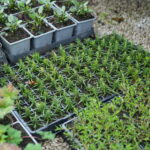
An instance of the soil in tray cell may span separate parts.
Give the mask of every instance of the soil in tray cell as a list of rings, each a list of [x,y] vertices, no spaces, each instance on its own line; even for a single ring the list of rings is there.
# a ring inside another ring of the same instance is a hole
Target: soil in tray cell
[[[42,23],[44,24],[36,28],[32,28],[34,27],[30,24],[27,25],[27,29],[34,35],[36,36],[42,34],[53,30],[49,25]]]
[[[16,16],[18,19],[23,21],[23,23],[25,23],[29,21],[33,21],[32,20],[28,15],[29,14],[22,13],[17,14]]]
[[[32,6],[33,7],[37,7],[41,5],[42,4],[39,4],[37,0],[31,0]]]
[[[20,11],[16,9],[12,9],[8,8],[7,9],[6,8],[4,12],[9,15],[12,14],[18,13]]]
[[[4,119],[0,120],[0,124],[7,125],[14,123],[16,120],[11,114],[7,114],[9,115],[6,115]]]
[[[88,14],[83,16],[78,16],[74,14],[72,14],[73,17],[79,21],[82,21],[92,19],[94,18],[92,14]]]
[[[21,28],[19,28],[16,32],[12,32],[8,30],[6,31],[7,35],[8,36],[4,35],[3,35],[5,39],[6,39],[11,43],[24,39],[29,37],[29,34],[26,32]]]
[[[2,23],[0,23],[0,31],[6,26]]]
[[[64,23],[60,23],[56,22],[57,21],[53,18],[49,18],[48,21],[53,24],[53,25],[59,29],[60,28],[61,28],[74,24],[74,22],[69,19],[68,21]]]

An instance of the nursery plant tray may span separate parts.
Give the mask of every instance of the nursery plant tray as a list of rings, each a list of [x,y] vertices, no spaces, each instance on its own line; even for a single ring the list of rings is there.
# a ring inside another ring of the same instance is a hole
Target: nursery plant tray
[[[12,111],[13,116],[18,119],[30,134],[37,134],[38,131],[50,131],[55,132],[56,127],[63,123],[67,121],[72,117],[76,115],[74,114],[70,114],[53,122],[36,130],[32,130],[28,125],[22,118],[16,110]]]
[[[82,145],[80,141],[75,137],[74,137],[73,133],[68,127],[71,123],[72,125],[74,121],[78,119],[77,118],[78,117],[73,118],[70,120],[69,120],[66,122],[62,124],[63,133],[62,134],[63,138],[71,145],[76,145],[77,148],[74,148],[73,146],[72,150],[85,150],[85,149]],[[145,148],[141,145],[139,145],[139,149],[141,150],[145,150]],[[65,135],[66,132],[68,136]]]
[[[29,126],[27,122],[23,119],[22,118],[20,114],[15,110],[13,111],[12,112],[13,116],[18,120],[19,120],[19,121],[30,134],[35,134],[39,131],[51,131],[57,133],[55,129],[60,125],[75,117],[76,115],[75,113],[71,113],[62,118],[58,119],[55,121],[47,125],[42,127],[35,130],[32,130]],[[112,100],[116,97],[118,97],[118,95],[114,94],[113,95],[106,97],[102,100],[102,103],[106,103],[111,101]]]
[[[6,50],[6,54],[8,57],[9,61],[11,64],[15,64],[18,60],[30,55],[36,52],[40,52],[38,53],[43,54],[55,48],[57,48],[61,45],[66,45],[70,43],[76,41],[74,40],[78,39],[82,40],[89,37],[95,36],[94,31],[94,30],[92,27],[91,30],[87,32],[83,33],[79,35],[75,35],[71,38],[67,40],[59,42],[52,43],[50,47],[45,47],[41,49],[33,49],[29,51],[31,52],[27,52],[23,54],[19,55],[10,55]],[[3,51],[5,51],[4,48]]]

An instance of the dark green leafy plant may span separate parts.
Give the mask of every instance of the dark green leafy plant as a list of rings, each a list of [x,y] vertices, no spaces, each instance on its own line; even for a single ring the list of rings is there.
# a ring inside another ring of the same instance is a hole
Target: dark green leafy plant
[[[23,1],[17,1],[17,5],[18,9],[26,14],[30,13],[31,11],[31,0],[27,0]]]
[[[1,25],[4,25],[7,19],[7,16],[4,12],[4,11],[6,7],[4,6],[0,6],[0,31],[1,29]]]
[[[4,4],[7,4],[8,6],[8,8],[13,9],[15,8],[16,4],[16,0],[5,0]]]
[[[42,15],[40,11],[40,13],[34,13],[36,12],[32,13],[29,15],[32,20],[33,18],[33,22],[30,22],[31,25],[32,23],[32,28],[33,30],[42,26],[43,22],[43,19],[46,17]]]
[[[4,3],[4,4],[7,8],[6,7],[5,11],[7,14],[12,14],[17,13],[18,9],[16,0],[5,0]]]
[[[15,129],[11,128],[13,127],[8,126],[0,125],[0,143],[7,143],[16,144],[16,145],[20,144],[20,143],[22,140],[21,135],[21,131],[19,131]]]

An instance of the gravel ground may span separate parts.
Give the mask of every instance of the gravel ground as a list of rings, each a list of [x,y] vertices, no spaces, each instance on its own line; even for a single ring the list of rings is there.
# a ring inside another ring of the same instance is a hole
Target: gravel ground
[[[68,144],[68,143],[65,142],[62,137],[56,137],[54,140],[50,141],[46,141],[43,145],[43,150],[71,150],[71,149]]]
[[[125,37],[132,41],[136,44],[141,45],[147,50],[150,52],[150,0],[92,0],[90,5],[95,12],[95,14],[97,17],[97,19],[94,26],[95,28],[96,33],[98,33],[98,35],[102,36],[105,34],[109,34],[113,32],[124,35]],[[137,1],[141,1],[139,5]]]

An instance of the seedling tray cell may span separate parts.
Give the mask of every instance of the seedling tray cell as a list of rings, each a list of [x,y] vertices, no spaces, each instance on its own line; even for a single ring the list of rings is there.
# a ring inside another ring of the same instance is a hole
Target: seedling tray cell
[[[29,133],[34,134],[35,134],[39,131],[51,131],[56,132],[55,130],[57,126],[61,125],[62,123],[66,122],[70,119],[76,116],[77,115],[73,113],[69,114],[62,118],[58,119],[55,121],[47,125],[42,125],[44,126],[36,130],[32,130],[29,126],[28,122],[25,121],[18,112],[17,110],[14,110],[12,113],[15,117],[16,118],[19,120]],[[116,97],[117,97],[119,96],[115,94],[104,98],[102,101],[104,103],[109,102],[115,98]],[[24,105],[30,108],[30,111],[34,113],[34,109],[31,108],[29,103],[26,101],[25,100]],[[85,107],[84,109],[86,109]]]

